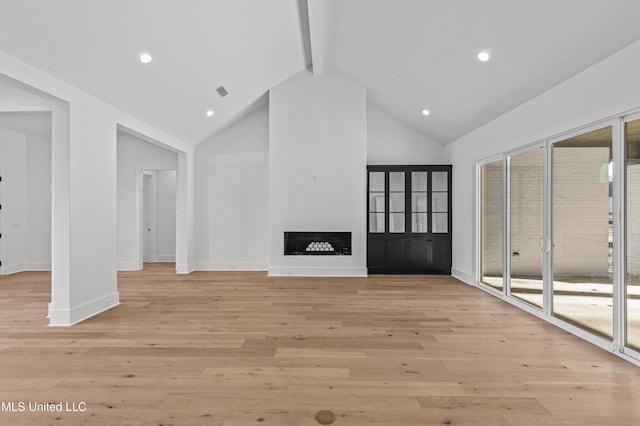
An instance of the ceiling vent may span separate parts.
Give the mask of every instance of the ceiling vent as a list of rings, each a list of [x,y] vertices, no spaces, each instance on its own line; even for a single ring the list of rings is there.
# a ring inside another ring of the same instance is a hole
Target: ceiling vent
[[[227,90],[223,87],[225,86],[221,86],[216,89],[216,90],[220,97],[223,98],[229,94]]]

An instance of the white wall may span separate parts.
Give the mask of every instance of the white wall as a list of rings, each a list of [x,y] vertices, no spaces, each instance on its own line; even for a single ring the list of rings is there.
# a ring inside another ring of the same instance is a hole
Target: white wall
[[[10,222],[5,221],[5,242],[9,244],[9,258],[4,260],[4,273],[12,273],[27,270],[51,270],[51,134],[46,134],[13,132],[3,128],[3,135],[12,134],[20,140],[20,144],[10,143],[3,136],[0,148],[0,166],[11,175],[4,178],[4,185],[11,197],[3,208],[9,209],[5,216],[16,214],[16,201],[20,207],[19,213]],[[16,157],[17,146],[20,152]],[[14,180],[19,175],[19,181]],[[18,191],[17,196],[13,191]]]
[[[0,246],[0,259],[2,263],[2,274],[8,274],[23,271],[25,267],[27,248],[26,194],[26,138],[24,134],[0,128],[0,166],[2,173],[2,193],[0,200],[2,202],[1,219],[3,227],[2,246]]]
[[[315,77],[307,69],[270,90],[269,137],[270,152],[269,163],[270,172],[269,181],[269,274],[274,275],[366,275],[366,200],[367,121],[366,90],[329,69],[324,75]],[[284,231],[352,231],[352,256],[283,256],[283,235]]]
[[[140,219],[138,210],[136,208],[139,187],[142,170],[178,169],[178,154],[165,148],[158,146],[125,132],[117,131],[117,246],[118,270],[134,270],[139,269],[139,257],[140,251],[138,223]],[[173,250],[163,247],[164,254],[175,256],[175,237],[176,233],[175,220],[175,171],[173,178],[173,229],[167,229],[165,219],[159,236],[157,235],[164,245],[169,244],[168,240],[173,240]],[[161,228],[156,225],[156,233]],[[162,234],[171,232],[172,236]],[[166,190],[171,192],[171,186]]]
[[[159,262],[175,262],[176,252],[176,170],[158,170],[155,174],[155,188],[156,192],[155,201],[156,214],[155,238],[156,248],[155,246],[156,260]]]
[[[266,270],[268,266],[268,241],[269,141],[269,108],[265,106],[211,138],[197,145],[195,158],[196,162],[196,216],[196,268],[203,270]]]
[[[26,138],[26,207],[27,229],[27,251],[25,259],[25,270],[51,270],[51,241],[52,201],[51,179],[52,147],[51,134],[37,134],[27,133]]]
[[[367,103],[367,163],[371,165],[401,165],[424,164],[445,164],[445,150],[443,144],[430,138],[406,123],[398,119],[374,105]]]
[[[0,51],[0,111],[52,111],[52,198],[53,202],[52,235],[52,301],[49,307],[50,325],[70,325],[117,305],[120,301],[117,289],[117,230],[116,221],[117,189],[116,128],[121,126],[163,143],[179,151],[177,229],[177,264],[181,272],[192,271],[193,240],[193,147],[113,107],[78,89]]]
[[[268,230],[269,190],[269,108],[265,106],[218,134],[196,146],[196,179],[195,216],[196,270],[267,270],[269,262],[269,234]],[[377,107],[367,104],[367,164],[444,164],[444,146],[430,139],[420,132]]]
[[[637,79],[640,74],[640,42],[636,42],[599,63],[476,130],[447,145],[445,149],[447,160],[453,164],[453,274],[464,281],[473,282],[475,239],[474,223],[475,175],[475,162],[500,153],[504,151],[553,136],[607,117],[613,116],[640,107],[640,86]]]

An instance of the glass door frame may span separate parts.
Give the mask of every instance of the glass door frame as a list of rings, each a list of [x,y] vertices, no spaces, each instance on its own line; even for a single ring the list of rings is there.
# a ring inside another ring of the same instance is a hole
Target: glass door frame
[[[556,136],[546,141],[546,163],[548,183],[545,211],[548,223],[546,236],[551,246],[548,255],[548,262],[546,295],[547,309],[545,309],[545,318],[550,322],[586,340],[603,347],[616,350],[621,348],[623,328],[620,320],[623,298],[621,294],[623,283],[621,272],[621,244],[622,239],[620,222],[621,216],[620,204],[621,200],[621,189],[623,178],[623,170],[619,167],[623,142],[620,118],[602,120]],[[612,340],[608,339],[553,315],[553,249],[553,222],[552,218],[553,208],[553,146],[557,143],[606,127],[612,127],[612,160],[613,190],[612,205],[613,227],[613,275],[612,279],[613,303],[613,325]]]
[[[618,261],[619,267],[619,280],[620,284],[619,293],[620,297],[616,304],[614,293],[614,309],[619,308],[614,313],[614,332],[618,338],[620,343],[619,347],[621,352],[635,359],[640,359],[640,351],[627,346],[627,313],[628,309],[627,298],[626,274],[627,270],[626,259],[626,206],[627,158],[626,123],[638,120],[640,119],[640,112],[624,115],[619,118],[619,147],[614,150],[614,156],[617,152],[619,160],[618,175],[620,175],[619,195],[616,203],[615,194],[616,187],[614,185],[614,208],[617,206],[619,210],[617,215],[614,212],[614,262]],[[616,236],[615,221],[616,216],[618,216],[619,224],[617,234],[619,247],[617,259],[615,255],[616,245],[615,240]],[[615,324],[619,322],[620,326],[618,330],[615,329]],[[614,161],[614,176],[616,176],[615,163]],[[614,275],[616,273],[614,264]]]
[[[548,305],[546,298],[549,276],[549,245],[547,232],[549,221],[546,208],[546,204],[548,196],[548,170],[546,154],[547,154],[546,143],[542,142],[537,142],[505,153],[505,227],[504,231],[505,265],[505,293],[515,304],[530,312],[542,312],[546,314],[545,310]],[[538,247],[542,253],[542,270],[541,270],[543,293],[543,305],[541,309],[512,295],[511,288],[511,197],[511,157],[531,151],[536,149],[543,149],[543,154],[542,211],[543,215],[542,220],[542,245]]]
[[[487,291],[499,296],[504,300],[520,308],[537,316],[543,316],[545,320],[549,318],[549,295],[550,259],[549,250],[543,250],[542,259],[543,307],[541,309],[511,295],[511,189],[510,160],[512,156],[540,148],[544,150],[543,157],[543,240],[544,248],[550,247],[548,240],[550,225],[550,219],[546,207],[550,195],[548,191],[550,174],[547,145],[546,141],[540,141],[507,151],[500,155],[491,157],[476,163],[476,208],[475,233],[476,239],[475,244],[476,248],[475,265],[475,281],[477,285]],[[504,198],[503,207],[503,285],[502,291],[482,282],[481,251],[482,244],[481,207],[482,190],[481,185],[481,167],[486,164],[494,162],[499,160],[503,161],[503,194]]]
[[[507,208],[506,204],[503,200],[503,221],[502,263],[502,290],[498,289],[482,281],[482,247],[483,243],[482,228],[482,167],[491,163],[502,161],[502,194],[504,199],[507,190],[506,171],[506,154],[501,154],[483,160],[476,163],[475,178],[475,210],[477,213],[475,216],[474,227],[475,231],[474,234],[475,238],[474,245],[476,247],[474,259],[474,273],[476,278],[475,282],[484,289],[492,293],[505,297],[507,296],[506,261],[505,256],[507,252],[506,245],[506,241],[507,237],[505,233]]]

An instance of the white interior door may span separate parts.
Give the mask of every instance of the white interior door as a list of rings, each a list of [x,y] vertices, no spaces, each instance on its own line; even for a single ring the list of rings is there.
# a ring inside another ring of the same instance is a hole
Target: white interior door
[[[142,208],[142,227],[143,231],[142,235],[143,255],[143,262],[151,262],[151,249],[152,241],[151,237],[152,231],[152,188],[152,176],[148,174],[143,174],[143,185]]]

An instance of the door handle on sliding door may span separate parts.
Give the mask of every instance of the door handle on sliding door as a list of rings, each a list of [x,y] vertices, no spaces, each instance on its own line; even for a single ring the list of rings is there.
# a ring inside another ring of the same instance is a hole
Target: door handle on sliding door
[[[551,240],[540,236],[539,241],[539,249],[545,253],[549,253],[551,249],[552,245]]]

